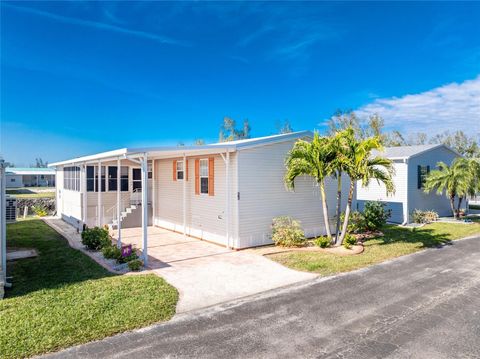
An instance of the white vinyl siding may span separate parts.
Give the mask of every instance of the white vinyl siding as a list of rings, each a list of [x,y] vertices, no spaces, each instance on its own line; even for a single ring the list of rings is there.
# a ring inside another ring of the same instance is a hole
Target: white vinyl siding
[[[366,201],[378,201],[386,203],[386,209],[391,210],[391,216],[388,221],[395,223],[402,223],[407,212],[407,182],[408,164],[401,160],[395,160],[394,165],[395,175],[393,176],[393,180],[395,188],[395,193],[387,195],[386,189],[384,183],[379,183],[375,180],[372,180],[367,187],[363,187],[362,182],[358,180],[357,187],[357,202],[356,209],[362,211]]]
[[[324,222],[318,184],[311,178],[303,176],[295,180],[295,191],[288,191],[284,184],[285,164],[285,157],[294,144],[295,140],[288,141],[244,150],[238,152],[239,194],[241,198],[238,202],[239,220],[239,237],[235,247],[242,248],[267,244],[271,243],[271,225],[273,217],[282,216],[290,216],[300,221],[308,237],[325,234]],[[336,181],[328,178],[326,185],[327,200],[329,208],[329,213],[333,225],[333,218],[335,213],[336,195]],[[343,207],[345,206],[349,182],[348,177],[344,175],[343,188]]]
[[[220,155],[214,155],[214,171],[215,175],[214,186],[214,196],[202,195],[195,195],[195,159],[200,157],[188,157],[188,179],[185,183],[187,189],[186,206],[187,234],[199,238],[226,245],[225,237],[226,233],[226,197],[225,163]],[[155,178],[156,198],[154,220],[155,225],[183,233],[183,181],[172,181],[172,159],[160,159],[155,161]],[[231,211],[230,228],[233,238],[236,224],[234,213],[235,213],[236,197],[236,155],[231,153],[230,160]],[[208,158],[207,160],[207,177],[208,175]]]

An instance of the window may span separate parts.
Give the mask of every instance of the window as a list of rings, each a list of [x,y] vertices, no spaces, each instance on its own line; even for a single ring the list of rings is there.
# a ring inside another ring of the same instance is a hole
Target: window
[[[64,167],[63,171],[64,175],[64,189],[69,190],[76,191],[80,191],[80,167],[74,166],[70,166],[72,167]]]
[[[184,168],[183,161],[176,161],[176,176],[177,180],[183,180],[184,178]]]
[[[11,182],[15,182],[17,180],[15,178],[11,178],[10,180]]]
[[[95,191],[95,167],[93,166],[87,166],[86,174],[87,180],[87,192],[91,192]]]
[[[147,177],[148,179],[152,179],[152,161],[147,161],[147,175],[148,173]]]
[[[430,166],[421,166],[419,165],[417,169],[417,188],[420,189],[424,187],[426,180],[427,177],[430,171]]]
[[[208,159],[200,159],[200,169],[199,173],[200,177],[200,193],[203,194],[207,194],[209,193],[208,188],[209,190],[209,164]]]
[[[117,166],[109,166],[108,169],[108,190],[111,191],[117,191],[118,180],[117,179]],[[120,181],[120,190],[123,191],[128,191],[128,166],[121,166]]]
[[[98,192],[98,166],[87,166],[87,191],[90,192]],[[105,166],[101,166],[101,191],[105,193],[106,187],[106,168]]]
[[[142,188],[141,175],[141,169],[137,168],[133,168],[132,171],[132,182],[133,190]]]

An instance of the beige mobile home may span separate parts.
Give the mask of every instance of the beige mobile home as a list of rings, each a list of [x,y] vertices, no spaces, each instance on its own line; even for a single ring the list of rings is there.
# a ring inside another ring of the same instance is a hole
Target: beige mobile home
[[[378,153],[390,159],[394,162],[395,174],[393,178],[395,187],[395,193],[387,196],[385,186],[374,181],[370,182],[369,186],[363,188],[360,181],[357,186],[357,197],[356,206],[358,210],[362,210],[366,201],[382,201],[387,205],[386,207],[392,211],[390,221],[394,223],[409,223],[411,213],[414,209],[427,210],[434,210],[441,216],[447,216],[451,215],[450,204],[446,196],[442,195],[438,195],[434,192],[428,193],[424,193],[424,184],[426,177],[431,169],[435,169],[438,162],[442,161],[450,165],[452,161],[460,155],[448,147],[442,144],[434,145],[427,145],[390,147],[385,148],[383,153]]]
[[[199,146],[166,147],[135,149],[127,148],[73,159],[52,164],[57,170],[57,212],[64,220],[81,229],[84,223],[89,226],[106,225],[123,228],[135,226],[144,227],[144,245],[147,239],[146,226],[153,225],[237,249],[267,244],[271,243],[271,223],[275,216],[288,215],[300,220],[308,237],[325,233],[318,187],[308,176],[297,179],[295,192],[287,191],[283,182],[285,157],[297,139],[311,139],[312,133],[307,131],[293,133]],[[329,210],[333,219],[335,208],[336,185],[332,178],[327,184]],[[345,192],[349,184],[344,180]]]

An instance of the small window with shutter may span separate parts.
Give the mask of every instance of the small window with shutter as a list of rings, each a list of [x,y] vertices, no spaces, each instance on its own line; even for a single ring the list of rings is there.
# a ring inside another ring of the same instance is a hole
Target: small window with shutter
[[[184,165],[183,161],[176,161],[176,179],[179,180],[183,180],[184,178]]]
[[[200,181],[200,193],[203,194],[208,194],[209,192],[209,166],[208,159],[200,159],[199,173]]]
[[[430,166],[420,166],[420,164],[417,168],[417,188],[420,189],[424,188],[425,183],[428,175],[430,171]]]

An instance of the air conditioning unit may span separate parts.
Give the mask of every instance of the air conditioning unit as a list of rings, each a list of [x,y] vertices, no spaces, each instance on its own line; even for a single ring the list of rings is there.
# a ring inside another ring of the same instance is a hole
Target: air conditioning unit
[[[16,221],[16,212],[17,202],[16,198],[8,195],[6,197],[6,222],[12,222]]]

